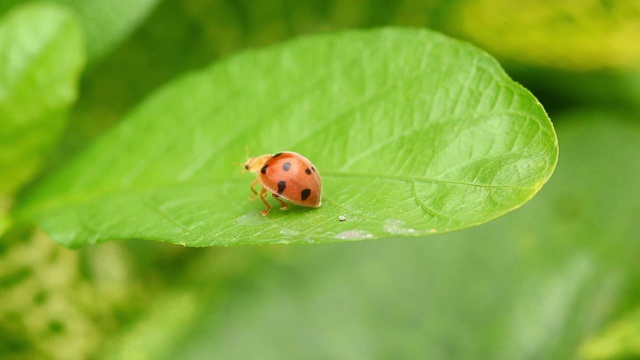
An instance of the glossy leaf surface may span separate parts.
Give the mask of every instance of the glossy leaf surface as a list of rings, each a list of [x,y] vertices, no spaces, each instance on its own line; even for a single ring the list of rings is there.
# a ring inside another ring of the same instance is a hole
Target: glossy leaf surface
[[[509,79],[492,57],[468,45],[425,30],[386,29],[332,34],[303,38],[264,50],[244,53],[178,80],[149,99],[77,159],[28,196],[20,209],[21,217],[32,218],[56,240],[70,247],[124,237],[160,240],[192,246],[282,243],[318,243],[446,232],[486,222],[524,204],[543,186],[555,167],[557,152],[556,135],[542,107],[531,94]],[[303,154],[315,164],[323,179],[323,206],[317,210],[295,207],[286,213],[275,209],[267,218],[257,215],[263,204],[246,200],[252,177],[232,162],[243,162],[245,144],[254,155],[289,150]]]

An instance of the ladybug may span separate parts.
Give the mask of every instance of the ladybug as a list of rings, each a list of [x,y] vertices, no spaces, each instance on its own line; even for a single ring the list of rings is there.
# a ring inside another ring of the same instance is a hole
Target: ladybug
[[[321,203],[321,195],[322,187],[320,175],[314,166],[308,159],[297,153],[286,151],[273,154],[267,154],[249,158],[244,165],[244,169],[257,174],[256,179],[251,183],[250,188],[253,193],[252,199],[258,195],[267,208],[260,212],[261,216],[266,216],[272,208],[267,199],[268,192],[281,203],[281,210],[287,210],[289,205],[281,199],[287,200],[296,205],[308,207],[319,207]],[[263,188],[258,192],[254,187],[259,183]]]

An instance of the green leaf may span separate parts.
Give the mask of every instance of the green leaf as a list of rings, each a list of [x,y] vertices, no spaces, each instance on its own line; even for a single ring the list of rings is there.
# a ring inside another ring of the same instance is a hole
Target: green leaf
[[[126,0],[112,0],[108,1],[96,0],[56,0],[59,2],[68,6],[77,12],[87,39],[87,51],[89,63],[92,63],[103,56],[111,49],[117,45],[142,22],[160,0],[138,0],[134,1]]]
[[[48,0],[51,2],[66,6],[75,12],[86,37],[87,57],[89,63],[94,63],[122,41],[129,33],[133,31],[155,6],[159,0],[138,0],[134,1],[124,0],[112,0],[108,1],[96,0]],[[0,12],[23,2],[23,0],[3,0],[0,6]]]
[[[71,15],[56,5],[33,4],[16,8],[0,21],[0,127],[0,198],[10,196],[14,191],[31,178],[40,167],[46,154],[56,142],[66,122],[66,109],[76,100],[78,80],[84,63],[83,42],[79,26]]]
[[[629,359],[640,358],[640,306],[631,313],[625,315],[625,316],[609,326],[602,334],[584,343],[580,350],[581,359],[598,360],[603,359]]]
[[[638,28],[640,21],[640,4],[634,0],[609,1],[583,0],[570,3],[547,0],[523,3],[510,0],[482,0],[473,2],[463,1],[454,2],[442,19],[443,25],[454,33],[461,34],[490,50],[492,54],[528,64],[574,70],[588,70],[613,68],[624,69],[639,69],[640,59],[640,32]]]
[[[516,208],[534,196],[551,175],[557,160],[557,142],[551,123],[537,100],[520,86],[512,82],[492,58],[471,46],[425,30],[382,29],[373,31],[338,33],[305,38],[264,50],[248,52],[178,80],[153,96],[75,161],[32,192],[21,205],[19,216],[33,219],[58,242],[70,246],[123,238],[153,239],[192,246],[285,243],[318,243],[446,232],[483,223]],[[312,159],[323,178],[323,206],[317,210],[294,206],[288,213],[275,210],[267,217],[257,215],[263,204],[246,200],[253,174],[242,174],[234,161],[243,162],[243,145],[249,145],[254,155],[291,149]]]

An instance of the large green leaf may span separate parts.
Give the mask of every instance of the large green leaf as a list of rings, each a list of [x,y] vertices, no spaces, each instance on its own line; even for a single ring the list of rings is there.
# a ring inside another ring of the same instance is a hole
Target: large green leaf
[[[582,342],[627,306],[630,295],[640,290],[638,252],[639,229],[637,223],[640,174],[640,163],[635,155],[640,126],[621,123],[615,117],[580,113],[564,118],[557,131],[564,149],[557,171],[544,190],[522,209],[487,225],[420,241],[411,238],[341,245],[269,247],[257,249],[273,257],[243,276],[233,274],[256,248],[240,247],[190,262],[177,295],[172,291],[159,298],[136,326],[129,327],[115,347],[110,347],[106,358],[126,358],[136,354],[139,358],[222,359],[372,359],[572,359]],[[175,307],[185,308],[182,316],[176,316]]]
[[[69,105],[76,100],[78,79],[84,63],[84,53],[82,36],[78,25],[72,16],[63,9],[52,5],[36,4],[19,7],[9,13],[0,22],[0,175],[0,197],[8,196],[32,176],[42,163],[45,153],[51,149],[65,124],[65,112]]]
[[[441,233],[486,222],[522,205],[534,195],[549,178],[556,164],[557,146],[554,130],[542,107],[530,93],[509,79],[492,57],[468,45],[425,30],[382,29],[373,31],[330,34],[302,39],[264,50],[245,53],[179,80],[153,96],[81,156],[26,197],[18,213],[23,218],[31,218],[60,243],[73,246],[121,238],[155,239],[192,246],[281,243],[311,243]],[[274,211],[267,217],[258,216],[262,204],[246,200],[252,178],[232,162],[243,160],[243,145],[248,144],[254,154],[292,150],[313,160],[323,177],[324,205],[316,210],[294,207],[289,212]]]

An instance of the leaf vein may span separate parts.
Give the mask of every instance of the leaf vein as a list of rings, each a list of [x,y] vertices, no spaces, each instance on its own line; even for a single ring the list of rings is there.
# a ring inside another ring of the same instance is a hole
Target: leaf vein
[[[449,217],[441,214],[437,212],[430,207],[425,204],[419,197],[416,190],[415,186],[415,182],[411,182],[411,188],[412,194],[417,204],[426,212],[432,215],[433,216],[445,219],[450,221],[453,220]]]
[[[384,180],[410,182],[435,183],[467,186],[471,187],[490,188],[488,189],[496,188],[519,189],[536,189],[534,187],[499,184],[482,184],[433,178],[422,178],[409,176],[405,176],[382,174],[368,174],[360,173],[338,172],[329,172],[325,171],[322,175],[324,177],[335,177],[358,178],[372,178]]]

